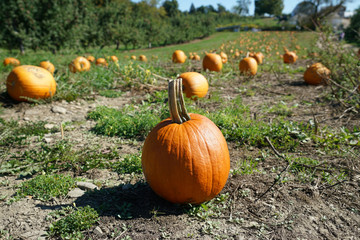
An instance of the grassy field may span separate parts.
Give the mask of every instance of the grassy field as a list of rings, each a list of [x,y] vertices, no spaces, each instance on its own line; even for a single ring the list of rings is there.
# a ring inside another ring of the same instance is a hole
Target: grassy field
[[[311,32],[226,32],[215,34],[208,38],[179,45],[130,51],[116,51],[112,48],[81,50],[63,50],[56,54],[28,51],[23,55],[1,49],[0,58],[16,57],[24,64],[38,65],[41,60],[50,60],[56,67],[57,92],[52,99],[22,103],[13,102],[6,93],[5,80],[12,68],[0,66],[1,87],[0,156],[0,239],[36,239],[43,236],[52,239],[295,239],[350,239],[360,235],[358,225],[360,221],[359,189],[360,183],[360,125],[358,86],[360,73],[358,66],[359,60],[353,49],[348,49],[341,43],[332,41],[326,34]],[[150,130],[162,120],[169,117],[167,88],[168,80],[188,71],[201,72],[211,85],[207,96],[198,100],[184,99],[188,111],[206,116],[218,126],[227,141],[230,154],[231,168],[228,180],[222,192],[214,199],[199,205],[169,203],[156,195],[145,181],[141,165],[142,146]],[[228,61],[220,72],[203,71],[201,61],[188,60],[183,64],[171,63],[171,55],[178,48],[188,54],[196,52],[203,58],[206,52],[227,52]],[[92,65],[89,72],[71,73],[67,66],[75,57],[93,55],[97,58],[115,55],[120,59],[118,64],[110,63],[108,68]],[[303,76],[307,66],[320,61],[333,72],[328,85],[311,86],[304,83]],[[266,56],[254,77],[240,74],[238,64],[247,53],[260,51]],[[295,51],[300,58],[293,64],[284,64],[281,56],[286,50]],[[130,56],[147,55],[148,62],[130,60]],[[62,108],[62,112],[54,111],[54,106]]]

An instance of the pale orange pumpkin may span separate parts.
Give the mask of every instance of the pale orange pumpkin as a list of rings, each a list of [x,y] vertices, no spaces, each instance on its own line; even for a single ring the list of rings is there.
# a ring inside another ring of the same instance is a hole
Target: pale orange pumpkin
[[[145,178],[147,182],[156,194],[173,203],[178,203],[183,204],[187,203],[198,204],[212,199],[222,190],[228,178],[230,167],[230,158],[226,140],[217,126],[210,120],[204,116],[197,114],[187,114],[182,93],[181,79],[176,79],[169,82],[169,102],[171,117],[162,121],[150,132],[145,141],[142,151],[142,167]]]
[[[307,69],[304,73],[304,79],[306,83],[313,85],[318,85],[324,83],[326,84],[326,79],[330,77],[331,71],[322,64],[320,63],[317,63],[313,64],[309,67]]]
[[[228,61],[228,57],[226,53],[224,52],[220,52],[220,56],[222,60],[223,65],[224,64]]]
[[[132,60],[136,60],[138,58],[134,55],[132,55],[131,58]]]
[[[185,62],[187,57],[183,51],[181,50],[176,50],[172,55],[172,62],[177,63],[183,63]]]
[[[114,56],[114,55],[110,57],[110,60],[113,62],[117,63],[118,61],[118,60],[117,56]]]
[[[3,62],[3,65],[6,66],[10,65],[13,66],[18,66],[20,65],[20,61],[18,59],[10,57],[6,58],[5,58]]]
[[[89,55],[86,59],[90,62],[92,63],[95,62],[95,57],[90,55],[90,57]]]
[[[258,66],[259,65],[263,63],[264,55],[260,52],[256,52],[258,53],[250,53],[249,56],[254,58],[257,62]]]
[[[251,75],[256,75],[258,67],[257,61],[252,57],[247,57],[243,59],[242,59],[239,64],[239,69],[241,73]]]
[[[40,62],[40,67],[41,67],[47,70],[52,74],[54,74],[55,70],[55,66],[49,61],[44,61]]]
[[[105,58],[100,58],[96,59],[95,65],[96,64],[97,66],[101,66],[106,67],[108,66],[107,60],[106,62]]]
[[[56,90],[56,83],[54,78],[52,74],[47,70],[43,68],[36,66],[27,65],[23,65],[14,68],[10,73],[7,78],[6,85],[8,94],[14,99],[18,101],[27,101],[27,98],[38,99],[43,99],[51,97],[55,94]]]
[[[139,57],[139,61],[147,62],[147,57],[144,55],[140,55]]]
[[[284,63],[286,63],[291,64],[296,62],[298,58],[298,57],[295,52],[290,51],[286,51],[284,55],[283,54],[283,59]]]
[[[222,67],[222,59],[220,56],[220,55],[213,53],[209,53],[207,54],[206,54],[203,60],[203,69],[205,70],[207,69],[211,71],[215,71],[217,72],[221,71]]]
[[[181,74],[178,78],[182,78],[183,90],[186,96],[186,97],[190,98],[195,97],[195,98],[199,97],[200,98],[204,97],[207,93],[209,87],[207,79],[201,74],[196,72],[186,72]]]
[[[76,73],[76,72],[89,71],[91,66],[90,62],[84,57],[78,56],[80,57],[75,58],[69,65],[69,68],[71,72]]]

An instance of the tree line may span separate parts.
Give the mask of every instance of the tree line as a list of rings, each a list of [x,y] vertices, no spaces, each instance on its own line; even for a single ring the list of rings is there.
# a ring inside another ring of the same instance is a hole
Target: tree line
[[[158,46],[185,42],[193,39],[206,37],[214,32],[217,25],[240,21],[240,15],[228,11],[219,3],[217,9],[212,6],[191,7],[190,11],[182,12],[178,9],[178,0],[165,0],[160,7],[157,0],[144,0],[138,3],[128,0],[17,0],[0,0],[0,47],[11,49],[19,49],[23,51],[27,49],[45,49],[55,52],[62,48],[85,48],[97,46],[101,47],[113,45],[118,49],[122,46],[126,48],[137,48],[143,46]]]

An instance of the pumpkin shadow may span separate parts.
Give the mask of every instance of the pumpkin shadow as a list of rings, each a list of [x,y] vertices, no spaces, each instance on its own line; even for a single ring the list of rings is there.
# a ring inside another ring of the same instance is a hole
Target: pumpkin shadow
[[[179,215],[184,213],[187,205],[173,204],[161,198],[154,193],[147,183],[139,182],[133,185],[127,184],[109,188],[103,188],[99,190],[88,191],[81,197],[77,198],[75,202],[76,206],[89,206],[97,210],[100,216],[111,216],[123,219],[151,218],[155,215]]]
[[[5,92],[0,93],[0,105],[5,108],[11,108],[15,106],[22,105],[25,103],[21,102],[20,102],[12,99],[9,94],[5,91]]]

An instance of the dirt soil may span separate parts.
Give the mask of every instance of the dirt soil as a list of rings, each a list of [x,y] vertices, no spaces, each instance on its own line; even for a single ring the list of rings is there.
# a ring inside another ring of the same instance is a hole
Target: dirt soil
[[[184,210],[183,206],[170,204],[153,193],[142,177],[134,176],[120,177],[116,174],[107,170],[95,169],[81,176],[91,182],[101,182],[101,188],[77,198],[54,199],[49,202],[43,202],[29,198],[22,199],[9,205],[0,201],[0,230],[4,230],[16,239],[45,239],[47,229],[49,225],[48,214],[54,210],[74,203],[78,206],[106,207],[102,214],[98,223],[85,233],[86,239],[252,239],[360,239],[360,170],[358,160],[351,167],[355,171],[349,172],[350,180],[329,186],[317,180],[311,183],[303,183],[292,181],[293,175],[287,172],[281,177],[287,177],[289,181],[285,183],[279,183],[270,188],[276,177],[287,164],[269,148],[265,160],[259,163],[258,172],[230,177],[222,193],[228,195],[229,200],[226,205],[219,204],[220,212],[204,220],[189,216]],[[342,127],[352,128],[359,125],[359,116],[343,108],[336,103],[323,102],[321,96],[330,89],[325,86],[308,86],[302,82],[302,74],[294,74],[290,79],[288,75],[275,75],[271,73],[264,73],[249,80],[240,78],[230,84],[223,84],[221,91],[224,97],[231,99],[241,94],[244,102],[257,117],[268,118],[269,122],[276,116],[270,112],[264,116],[264,110],[285,99],[289,107],[298,104],[291,116],[286,116],[288,120],[307,122],[316,118],[320,126],[328,126],[337,131]],[[7,120],[14,119],[20,122],[42,120],[55,125],[65,122],[73,122],[71,131],[65,131],[64,137],[70,139],[79,148],[96,143],[101,145],[104,150],[116,146],[124,153],[134,153],[141,150],[143,142],[129,143],[107,137],[95,135],[90,131],[95,123],[86,119],[86,114],[97,106],[103,105],[120,108],[132,101],[138,101],[144,98],[144,93],[134,90],[127,92],[119,98],[108,98],[97,96],[91,101],[80,100],[68,103],[64,101],[49,104],[32,106],[26,103],[12,104],[7,103],[7,107],[1,117]],[[231,168],[235,168],[240,160],[249,156],[260,157],[260,149],[247,146],[239,146],[229,142],[231,161]],[[347,160],[341,156],[333,155],[321,155],[316,147],[310,144],[304,144],[292,155],[320,159],[327,159],[339,164]],[[10,176],[0,176],[0,189],[1,195],[11,196],[15,191],[14,186],[25,180]],[[131,218],[124,220],[119,217],[124,212],[123,203],[131,203]],[[57,132],[46,136],[49,145],[61,139],[61,133]],[[56,106],[66,109],[66,113],[56,113],[52,110]],[[218,87],[211,87],[209,95],[218,90]]]

